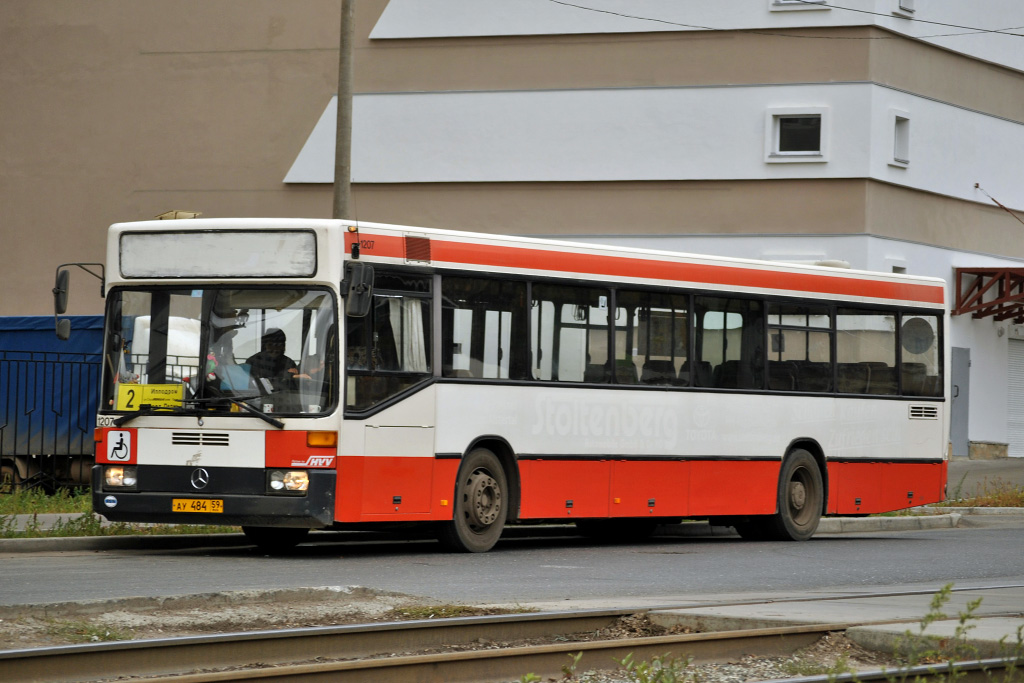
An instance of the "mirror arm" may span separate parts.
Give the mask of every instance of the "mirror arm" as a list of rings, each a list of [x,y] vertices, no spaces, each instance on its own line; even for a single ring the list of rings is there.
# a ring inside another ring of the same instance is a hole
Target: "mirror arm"
[[[66,263],[58,266],[55,272],[59,272],[63,268],[71,266],[75,266],[81,269],[100,280],[100,294],[101,298],[105,297],[105,265],[102,263]],[[86,266],[92,266],[100,268],[98,273]]]
[[[58,338],[62,340],[68,339],[70,332],[70,319],[60,319],[59,317],[66,309],[69,288],[69,272],[63,269],[70,266],[75,266],[81,269],[100,280],[100,294],[101,298],[105,297],[105,267],[103,263],[66,263],[58,266],[56,270],[55,280],[56,284],[52,291],[55,303],[55,330]],[[90,268],[91,267],[98,267],[98,272]]]

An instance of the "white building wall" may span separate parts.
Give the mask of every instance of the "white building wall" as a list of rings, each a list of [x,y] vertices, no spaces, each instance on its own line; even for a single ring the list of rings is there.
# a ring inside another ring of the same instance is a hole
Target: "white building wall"
[[[355,97],[352,172],[353,183],[602,181],[815,178],[869,178],[942,195],[990,204],[975,183],[1013,208],[1024,208],[1024,183],[1020,183],[1024,144],[1024,125],[879,85],[860,83],[798,85],[604,89],[544,91],[370,94]],[[778,163],[767,154],[772,111],[822,113],[822,158],[801,158],[800,163]],[[284,182],[332,183],[336,100],[331,101],[288,173]],[[910,119],[910,164],[894,167],[893,131],[895,111]]]
[[[1024,23],[1024,4],[1017,0],[917,0],[914,13],[900,10],[900,0],[826,0],[812,4],[787,0],[589,0],[410,0],[391,0],[370,35],[371,39],[393,39],[486,36],[541,35],[716,30],[769,30],[784,28],[874,25],[955,51],[1024,71],[1024,54],[1019,43]]]

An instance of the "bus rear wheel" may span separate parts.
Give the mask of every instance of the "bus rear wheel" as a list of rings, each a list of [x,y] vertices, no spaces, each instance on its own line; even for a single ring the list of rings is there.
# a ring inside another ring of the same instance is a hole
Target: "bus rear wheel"
[[[453,519],[441,526],[438,536],[440,542],[446,549],[457,552],[485,552],[494,546],[502,533],[507,517],[507,500],[508,496],[507,479],[497,456],[488,449],[479,448],[470,452],[461,464],[455,490],[455,501]]]
[[[270,554],[284,554],[306,539],[309,532],[309,528],[264,527],[243,526],[242,530],[245,536],[261,550]]]
[[[810,539],[819,525],[824,499],[823,482],[821,472],[814,457],[807,450],[797,449],[790,453],[784,461],[780,473],[777,492],[777,513],[771,516],[753,517],[734,525],[738,535],[747,540],[803,541]]]

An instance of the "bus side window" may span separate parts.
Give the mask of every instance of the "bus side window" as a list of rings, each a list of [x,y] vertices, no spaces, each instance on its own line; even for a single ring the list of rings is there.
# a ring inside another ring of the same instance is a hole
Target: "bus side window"
[[[533,286],[533,300],[531,308],[531,329],[532,379],[577,382],[604,382],[609,380],[611,373],[609,346],[609,329],[610,293],[603,289],[538,284]]]
[[[526,283],[477,278],[445,277],[442,283],[442,375],[446,377],[464,377],[494,379],[524,379],[527,360],[525,339],[526,299]]]
[[[741,389],[762,389],[765,384],[764,316],[761,301],[710,297],[696,297],[696,308],[698,312],[697,346],[698,362],[709,364],[711,369],[710,376],[703,372],[698,378],[702,382],[700,386]]]
[[[837,389],[841,393],[889,395],[897,393],[896,360],[896,315],[888,312],[842,308],[837,311],[836,330]]]
[[[616,355],[620,362],[628,362],[639,368],[639,384],[665,386],[685,386],[691,383],[687,360],[688,350],[688,314],[689,300],[688,296],[653,292],[621,291],[617,292],[616,309]]]
[[[812,392],[831,391],[831,343],[832,335],[829,309],[824,306],[812,306],[784,303],[769,303],[768,310],[769,344],[768,355],[768,388],[775,391],[793,391]]]
[[[939,317],[934,315],[915,315],[902,315],[900,331],[902,393],[906,396],[942,397],[943,386],[942,367],[940,355],[941,343],[941,329]]]

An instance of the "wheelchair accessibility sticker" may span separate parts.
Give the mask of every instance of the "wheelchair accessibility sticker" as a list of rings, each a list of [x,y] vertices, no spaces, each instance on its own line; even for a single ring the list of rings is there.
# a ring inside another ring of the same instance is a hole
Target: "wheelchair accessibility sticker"
[[[106,434],[107,454],[107,460],[113,462],[125,462],[130,460],[131,454],[131,432],[127,431],[111,431]]]

